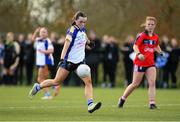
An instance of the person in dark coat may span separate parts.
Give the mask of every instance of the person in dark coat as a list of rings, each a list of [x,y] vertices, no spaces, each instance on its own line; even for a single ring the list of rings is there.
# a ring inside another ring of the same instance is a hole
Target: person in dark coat
[[[24,51],[26,50],[25,45],[25,35],[23,34],[19,34],[18,36],[18,40],[17,41],[20,46],[20,51],[19,58],[20,58],[18,67],[16,76],[15,76],[18,83],[19,81],[19,85],[22,85],[23,83],[23,81],[24,71],[23,71],[25,66],[24,59]]]
[[[3,70],[2,83],[8,85],[17,85],[17,82],[15,78],[15,73],[17,72],[17,68],[19,63],[19,59],[20,47],[18,43],[14,41],[14,33],[10,32],[9,31],[6,35],[6,39],[4,47],[3,64]]]
[[[123,60],[125,72],[125,86],[129,85],[131,83],[132,79],[133,65],[133,61],[130,57],[130,54],[133,53],[133,47],[134,37],[131,35],[130,35],[127,37],[125,42],[121,48],[121,52],[123,55]]]
[[[94,48],[89,50],[88,48],[86,51],[86,63],[90,66],[92,75],[93,83],[94,86],[97,86],[98,84],[98,74],[99,76],[98,69],[100,61],[100,56],[101,40],[96,36],[95,32],[91,30],[89,34],[89,37],[90,41],[94,42],[95,46]]]
[[[171,50],[169,52],[169,56],[167,64],[165,68],[165,71],[163,76],[163,80],[166,84],[167,82],[167,87],[176,88],[177,86],[177,80],[176,73],[178,66],[179,63],[180,49],[178,46],[178,44],[177,39],[173,38],[173,40],[172,38],[170,42],[171,48]],[[172,76],[170,77],[172,82],[170,86],[169,82],[169,76]]]
[[[24,49],[25,47],[24,54],[24,58],[23,56],[25,66],[26,80],[26,85],[30,85],[32,84],[33,76],[33,71],[35,60],[35,52],[34,45],[32,39],[32,33],[30,33],[27,35],[27,39],[25,40]]]
[[[167,88],[169,87],[168,80],[168,75],[166,74],[169,74],[169,69],[171,66],[170,62],[169,61],[170,53],[172,49],[170,43],[170,42],[167,36],[165,34],[162,38],[162,41],[160,45],[161,49],[167,54],[165,55],[169,55],[167,57],[167,61],[164,65],[160,70],[160,80],[161,84],[160,82],[160,87]]]
[[[107,53],[108,61],[107,59],[109,66],[109,72],[108,70],[110,80],[109,87],[111,88],[115,87],[116,83],[116,78],[117,66],[119,59],[119,48],[117,42],[115,38],[111,36],[109,39],[110,42],[109,43],[106,48],[106,50],[109,52]]]

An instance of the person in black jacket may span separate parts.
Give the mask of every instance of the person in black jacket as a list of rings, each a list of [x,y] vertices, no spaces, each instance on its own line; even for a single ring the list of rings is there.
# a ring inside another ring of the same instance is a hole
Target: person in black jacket
[[[118,45],[114,37],[110,36],[108,39],[108,40],[105,50],[105,56],[107,63],[107,68],[106,66],[107,70],[107,71],[110,81],[111,82],[107,85],[111,88],[115,87],[116,73],[117,66],[119,59],[119,50]]]
[[[24,59],[24,51],[26,50],[25,45],[25,35],[23,34],[19,34],[18,36],[18,40],[17,41],[20,47],[20,52],[19,56],[20,60],[19,58],[19,64],[17,70],[16,77],[15,75],[17,82],[19,82],[19,85],[22,85],[23,83],[23,78],[24,72],[23,71],[25,66]]]
[[[169,67],[170,69],[171,65],[169,61],[170,53],[172,49],[170,43],[170,42],[167,36],[165,34],[162,38],[162,41],[160,45],[161,49],[166,53],[167,56],[168,54],[167,59],[168,60],[162,68],[162,70],[161,68],[159,72],[160,74],[160,79],[161,83],[160,86],[164,88],[168,88],[169,87],[168,82],[168,78],[169,80],[168,76],[169,72]]]
[[[99,76],[98,71],[98,69],[100,61],[100,52],[101,44],[101,40],[97,37],[95,32],[91,30],[89,36],[90,41],[94,42],[95,46],[94,48],[89,50],[88,48],[86,51],[86,63],[90,66],[91,70],[91,73],[93,81],[93,85],[96,86],[98,85],[98,74]]]
[[[167,83],[167,87],[176,88],[177,86],[177,80],[176,73],[178,66],[179,63],[180,49],[178,46],[178,43],[176,39],[174,37],[173,40],[172,38],[170,42],[171,48],[171,50],[169,52],[169,56],[168,60],[167,65],[165,68],[165,71],[163,77],[163,81]],[[168,80],[169,82],[169,76],[171,76],[172,83],[170,87]]]
[[[101,58],[102,64],[103,68],[102,66],[103,70],[103,77],[102,86],[103,88],[107,87],[107,83],[108,73],[109,69],[108,68],[108,60],[107,56],[106,52],[107,54],[106,48],[108,44],[109,35],[108,37],[108,35],[104,35],[102,38],[101,49]]]
[[[23,58],[25,66],[26,76],[26,81],[27,79],[26,85],[30,85],[32,84],[33,76],[33,69],[35,61],[35,53],[34,44],[32,38],[32,33],[29,33],[27,36],[27,40],[25,40],[24,45],[25,50],[24,51],[24,56]]]
[[[130,84],[132,80],[133,66],[133,61],[130,57],[130,55],[133,51],[133,47],[134,37],[131,35],[129,35],[126,39],[126,40],[122,47],[121,46],[121,51],[123,55],[123,59],[125,72],[125,86],[129,85]]]
[[[172,81],[171,88],[176,88],[177,86],[177,81],[176,72],[178,67],[180,54],[180,48],[178,47],[178,43],[176,38],[173,38],[171,41],[172,50],[170,54],[170,61],[172,65],[171,66],[171,70],[170,68],[171,73],[171,77]]]
[[[3,66],[3,72],[2,83],[8,85],[17,85],[17,83],[14,76],[17,71],[17,67],[19,63],[19,59],[20,47],[18,43],[14,41],[14,33],[10,32],[9,31],[6,35],[6,39],[4,48],[3,63],[4,61]]]
[[[3,39],[0,35],[0,85],[1,83],[2,74],[3,66],[3,62],[4,48],[4,44]]]

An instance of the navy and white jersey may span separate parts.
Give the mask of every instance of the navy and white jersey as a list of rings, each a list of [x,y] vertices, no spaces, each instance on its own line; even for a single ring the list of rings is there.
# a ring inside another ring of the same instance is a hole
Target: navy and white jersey
[[[76,26],[71,26],[68,30],[66,35],[66,39],[70,40],[70,45],[68,49],[64,58],[64,60],[66,60],[75,64],[82,62],[85,58],[85,48],[87,40],[86,30],[84,29],[80,29]]]
[[[39,51],[40,50],[45,50],[52,49],[54,48],[49,38],[43,39],[37,38],[35,43],[36,53],[36,65],[38,66],[53,65],[54,65],[54,61],[53,56],[52,54],[45,54]]]

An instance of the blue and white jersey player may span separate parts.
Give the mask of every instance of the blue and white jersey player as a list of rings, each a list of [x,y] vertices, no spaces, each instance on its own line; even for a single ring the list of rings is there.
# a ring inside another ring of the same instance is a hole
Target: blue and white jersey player
[[[48,54],[43,53],[42,51],[47,50],[54,50],[54,48],[49,38],[42,39],[40,38],[36,38],[35,44],[36,52],[36,64],[39,68],[40,67],[47,65],[54,65],[54,61],[52,53]]]
[[[37,79],[38,83],[40,83],[44,81],[44,80],[48,78],[49,74],[49,68],[51,68],[54,64],[53,56],[52,55],[54,51],[53,45],[52,44],[48,37],[48,32],[46,28],[44,27],[40,27],[42,28],[37,28],[34,33],[32,37],[32,41],[33,40],[35,41],[36,55],[36,64],[38,68],[38,75]],[[50,93],[49,88],[44,88],[43,90],[45,94],[43,95],[45,96],[41,98],[43,99],[52,99],[52,97]],[[37,36],[39,37],[36,37]]]
[[[85,27],[87,19],[87,17],[84,13],[79,11],[74,16],[72,25],[68,30],[66,36],[64,46],[61,55],[61,60],[59,64],[59,67],[57,71],[56,76],[54,79],[49,79],[45,80],[39,84],[34,84],[34,85],[29,94],[32,98],[37,92],[43,88],[44,88],[55,85],[61,85],[63,81],[64,81],[71,71],[75,71],[77,74],[83,81],[85,85],[85,95],[87,102],[88,107],[88,111],[89,113],[93,113],[94,111],[99,109],[101,106],[101,102],[95,103],[93,101],[93,92],[92,81],[90,71],[90,69],[88,65],[84,64],[85,52],[85,48],[87,43],[90,47],[92,47],[93,43],[89,41],[85,32]]]
[[[75,64],[83,61],[85,57],[85,48],[87,41],[87,36],[85,32],[85,28],[81,29],[80,29],[75,25],[73,26],[72,26],[68,29],[66,37],[67,38],[65,39],[70,41],[70,45],[64,59],[73,63],[75,63]]]

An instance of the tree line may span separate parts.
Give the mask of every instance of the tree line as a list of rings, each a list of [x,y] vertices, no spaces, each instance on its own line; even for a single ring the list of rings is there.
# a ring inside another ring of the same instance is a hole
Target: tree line
[[[64,33],[67,28],[71,23],[71,19],[76,11],[80,10],[84,11],[87,15],[89,20],[87,24],[88,29],[92,29],[96,31],[99,36],[106,34],[112,35],[122,39],[129,34],[135,34],[140,31],[142,31],[142,28],[140,28],[140,24],[143,23],[146,16],[155,16],[158,20],[158,26],[156,31],[161,35],[166,34],[171,37],[180,38],[179,31],[180,33],[180,28],[179,24],[180,20],[180,1],[178,0],[117,0],[56,0],[0,0],[0,33],[11,31],[18,33],[24,32],[25,33],[32,31],[38,26],[45,26],[51,31],[55,31],[59,33]]]

